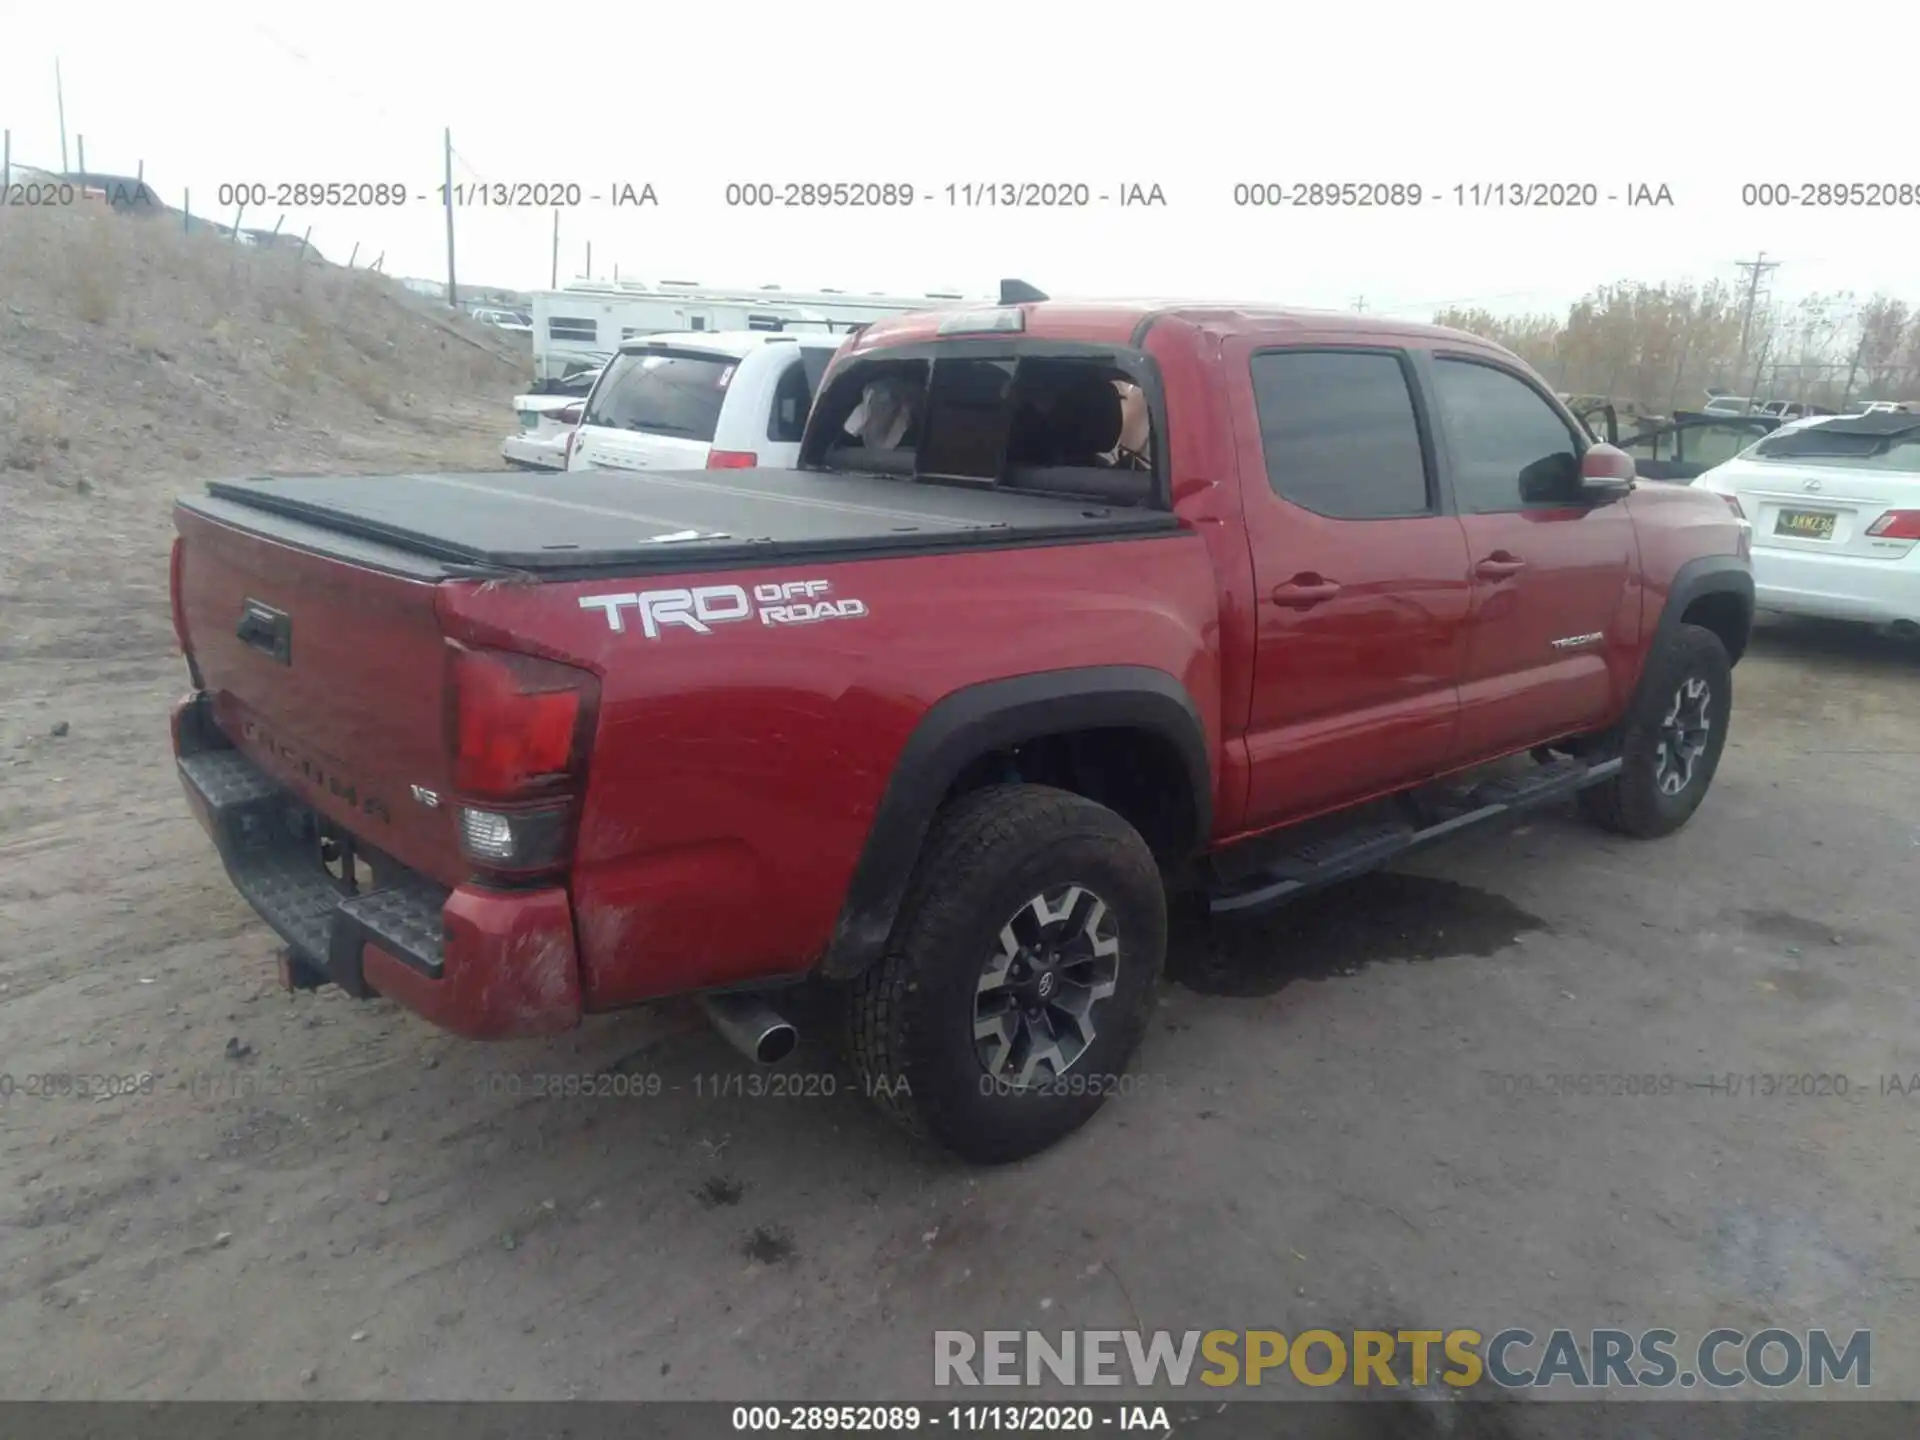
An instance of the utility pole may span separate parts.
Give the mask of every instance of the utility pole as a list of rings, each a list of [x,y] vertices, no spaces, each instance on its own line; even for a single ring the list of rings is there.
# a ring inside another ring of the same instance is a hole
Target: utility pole
[[[1736,380],[1743,373],[1750,342],[1752,324],[1762,280],[1771,271],[1778,268],[1780,261],[1768,262],[1762,250],[1754,261],[1736,262],[1738,267],[1748,273],[1749,281],[1744,309],[1739,354],[1735,369]]]
[[[558,270],[560,243],[560,209],[556,207],[553,214],[553,231],[551,261],[550,289],[558,290]]]
[[[1353,304],[1355,312],[1361,314],[1366,314],[1366,298],[1363,294],[1354,298]]]
[[[57,56],[55,60],[56,84],[56,95],[61,141],[61,168],[63,176],[68,170],[68,152],[66,127],[64,113],[64,102],[60,63]]]
[[[457,308],[459,303],[456,284],[454,218],[454,197],[450,127],[444,129],[444,188],[448,278],[447,285],[447,300],[450,307]]]
[[[1850,403],[1852,391],[1868,344],[1868,334],[1864,325],[1849,366],[1839,408],[1845,413]]]

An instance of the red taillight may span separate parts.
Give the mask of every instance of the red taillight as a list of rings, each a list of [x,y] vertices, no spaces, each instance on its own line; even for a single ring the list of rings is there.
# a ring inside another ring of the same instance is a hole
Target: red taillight
[[[532,799],[565,787],[581,770],[588,741],[587,726],[597,695],[596,677],[580,669],[506,652],[454,648],[451,665],[453,784],[460,794],[491,800]]]
[[[475,650],[453,646],[450,661],[449,739],[458,836],[463,854],[477,867],[507,877],[533,876],[563,869],[569,859],[599,686],[591,672],[510,652]]]
[[[576,451],[580,433],[578,426],[568,432],[563,449],[563,463],[570,468],[572,459]]]
[[[1920,540],[1920,510],[1893,510],[1885,513],[1868,528],[1867,535],[1873,538],[1903,540]]]
[[[755,468],[758,463],[757,453],[713,449],[709,452],[706,468],[713,469],[736,469]]]

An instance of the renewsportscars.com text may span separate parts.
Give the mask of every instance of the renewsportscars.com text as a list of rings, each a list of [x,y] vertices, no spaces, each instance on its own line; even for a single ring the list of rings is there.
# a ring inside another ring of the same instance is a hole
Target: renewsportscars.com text
[[[1273,1330],[1152,1331],[937,1331],[934,1336],[935,1386],[1162,1386],[1255,1387],[1278,1384],[1388,1388],[1437,1384],[1457,1389],[1491,1386],[1503,1389],[1713,1389],[1847,1386],[1866,1390],[1871,1384],[1871,1331],[1714,1328],[1691,1342],[1667,1328],[1533,1331],[1512,1327],[1487,1335],[1475,1330],[1305,1330],[1292,1335]]]

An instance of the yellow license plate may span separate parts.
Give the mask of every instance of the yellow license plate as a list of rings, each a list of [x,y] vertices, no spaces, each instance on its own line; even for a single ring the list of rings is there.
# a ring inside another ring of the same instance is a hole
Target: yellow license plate
[[[1821,540],[1830,540],[1833,536],[1836,517],[1833,512],[1827,512],[1783,509],[1778,516],[1775,533],[1779,535]]]

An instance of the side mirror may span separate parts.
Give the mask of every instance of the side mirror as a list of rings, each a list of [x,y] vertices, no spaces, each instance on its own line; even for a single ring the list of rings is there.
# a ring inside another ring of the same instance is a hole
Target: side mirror
[[[1632,490],[1636,474],[1635,461],[1631,455],[1611,444],[1599,443],[1589,448],[1582,457],[1580,472],[1580,491],[1583,501],[1594,504],[1604,504],[1622,498]]]

